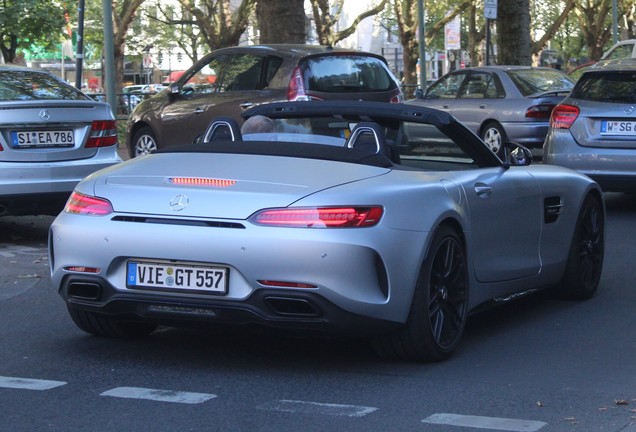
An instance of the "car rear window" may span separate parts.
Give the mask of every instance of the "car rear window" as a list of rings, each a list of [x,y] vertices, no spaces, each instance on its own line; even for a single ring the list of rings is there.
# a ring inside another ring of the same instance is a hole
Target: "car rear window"
[[[0,74],[0,100],[6,101],[13,100],[85,100],[89,98],[75,88],[46,73],[26,71],[2,71]]]
[[[632,71],[604,71],[602,72],[589,72],[582,75],[572,92],[570,97],[582,100],[605,102],[613,102],[636,103],[636,72]]]
[[[522,95],[527,96],[551,91],[564,90],[571,90],[574,84],[572,80],[566,75],[558,70],[542,69],[519,69],[517,70],[511,70],[507,71],[508,75],[518,88]]]
[[[397,86],[386,66],[381,60],[371,56],[351,55],[327,55],[306,59],[302,66],[306,89],[310,91],[328,93],[349,93],[391,90]]]

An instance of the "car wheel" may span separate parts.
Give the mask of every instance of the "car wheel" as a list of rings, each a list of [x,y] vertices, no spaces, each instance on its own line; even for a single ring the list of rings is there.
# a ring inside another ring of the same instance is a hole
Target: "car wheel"
[[[69,314],[77,327],[86,332],[97,336],[119,338],[138,338],[147,336],[157,328],[156,324],[128,321],[115,320],[95,313],[76,309],[72,307],[68,307]]]
[[[130,154],[132,158],[148,154],[155,152],[158,148],[157,140],[151,128],[147,126],[144,126],[135,133],[132,140],[131,145]]]
[[[447,226],[442,226],[436,233],[431,243],[428,255],[420,270],[407,322],[397,330],[374,341],[373,345],[380,355],[414,361],[442,361],[452,354],[459,342],[467,320],[468,282],[467,260],[463,243],[456,231]]]
[[[556,290],[557,295],[561,298],[575,300],[584,300],[593,297],[598,287],[602,271],[604,256],[604,216],[602,204],[600,198],[593,195],[588,195],[580,210],[570,248],[564,276]]]
[[[491,122],[486,124],[482,131],[481,137],[491,151],[497,155],[501,157],[503,154],[503,146],[507,139],[505,132],[500,124],[495,122]]]

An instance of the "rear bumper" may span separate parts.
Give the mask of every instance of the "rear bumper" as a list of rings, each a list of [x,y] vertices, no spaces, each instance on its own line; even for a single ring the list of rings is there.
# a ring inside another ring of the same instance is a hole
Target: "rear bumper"
[[[61,211],[66,200],[75,187],[82,179],[96,171],[123,162],[118,155],[115,147],[98,152],[98,157],[87,159],[57,162],[0,162],[0,215],[47,214],[55,215]]]
[[[239,302],[212,295],[206,297],[190,298],[161,295],[156,292],[146,294],[138,292],[123,292],[116,289],[101,277],[71,275],[64,278],[59,293],[66,302],[68,307],[100,314],[118,319],[148,322],[175,327],[212,327],[224,324],[244,326],[255,325],[277,328],[355,336],[370,336],[395,327],[398,323],[358,315],[344,310],[316,293],[285,292],[264,289],[255,291],[248,297]]]
[[[0,196],[0,216],[11,215],[15,216],[43,214],[44,215],[56,215],[62,211],[71,192],[53,192],[46,193]]]
[[[570,133],[554,133],[549,136],[544,149],[543,161],[548,164],[564,166],[580,172],[597,181],[604,191],[629,192],[636,191],[636,149],[625,149],[594,147],[584,147],[577,144]]]
[[[549,126],[549,122],[513,122],[511,123],[503,123],[502,125],[506,132],[508,140],[514,142],[521,144],[527,147],[536,148],[542,148]]]

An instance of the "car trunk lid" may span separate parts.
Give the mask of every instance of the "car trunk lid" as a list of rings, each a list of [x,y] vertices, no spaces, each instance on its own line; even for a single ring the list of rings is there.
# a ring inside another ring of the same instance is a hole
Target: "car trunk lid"
[[[328,188],[388,173],[390,168],[321,160],[244,154],[194,153],[173,153],[169,154],[156,154],[124,163],[110,170],[110,174],[98,177],[94,189],[95,196],[108,197],[117,213],[123,213],[183,217],[233,219],[245,219],[262,208],[286,207],[304,197]]]
[[[636,112],[633,105],[629,104],[603,103],[597,102],[577,101],[576,105],[580,111],[578,116],[570,128],[570,132],[579,145],[586,147],[619,148],[636,148]]]
[[[93,120],[113,118],[108,105],[90,100],[57,100],[53,101],[43,100],[36,103],[31,100],[23,101],[3,102],[2,118],[0,122],[0,161],[11,162],[51,162],[84,159],[92,157],[97,153],[97,148],[85,148],[85,144],[88,138]]]

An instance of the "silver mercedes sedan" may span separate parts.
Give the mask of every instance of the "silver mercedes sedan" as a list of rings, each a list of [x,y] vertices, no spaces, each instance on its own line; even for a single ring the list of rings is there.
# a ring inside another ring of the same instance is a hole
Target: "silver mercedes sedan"
[[[636,59],[623,59],[602,61],[590,67],[585,71],[568,97],[554,109],[545,145],[543,158],[546,163],[564,166],[577,170],[596,180],[605,191],[636,192]]]
[[[463,69],[454,71],[446,75],[430,86],[425,93],[418,98],[408,102],[446,111],[455,117],[475,133],[480,136],[493,152],[501,156],[503,151],[503,143],[510,141],[516,142],[528,147],[541,149],[548,129],[550,115],[552,110],[572,89],[574,82],[569,76],[556,69],[524,66],[489,66]]]
[[[203,134],[201,142],[175,146],[103,170],[82,181],[50,228],[49,248],[52,282],[67,305],[71,320],[84,332],[103,337],[137,337],[149,335],[160,325],[179,326],[261,325],[302,332],[367,335],[380,354],[413,361],[438,361],[448,358],[457,348],[470,312],[549,287],[559,297],[582,300],[595,295],[603,267],[605,210],[599,186],[588,177],[563,167],[531,164],[528,148],[507,143],[505,162],[496,157],[480,139],[445,112],[411,105],[353,101],[265,103],[245,111],[244,117],[266,116],[273,125],[268,131],[240,128],[232,118],[217,119]]]
[[[98,170],[122,162],[117,153],[118,139],[116,121],[108,104],[95,101],[54,75],[45,71],[18,66],[0,65],[0,72],[0,160],[0,215],[58,214],[76,185],[81,179]]]

